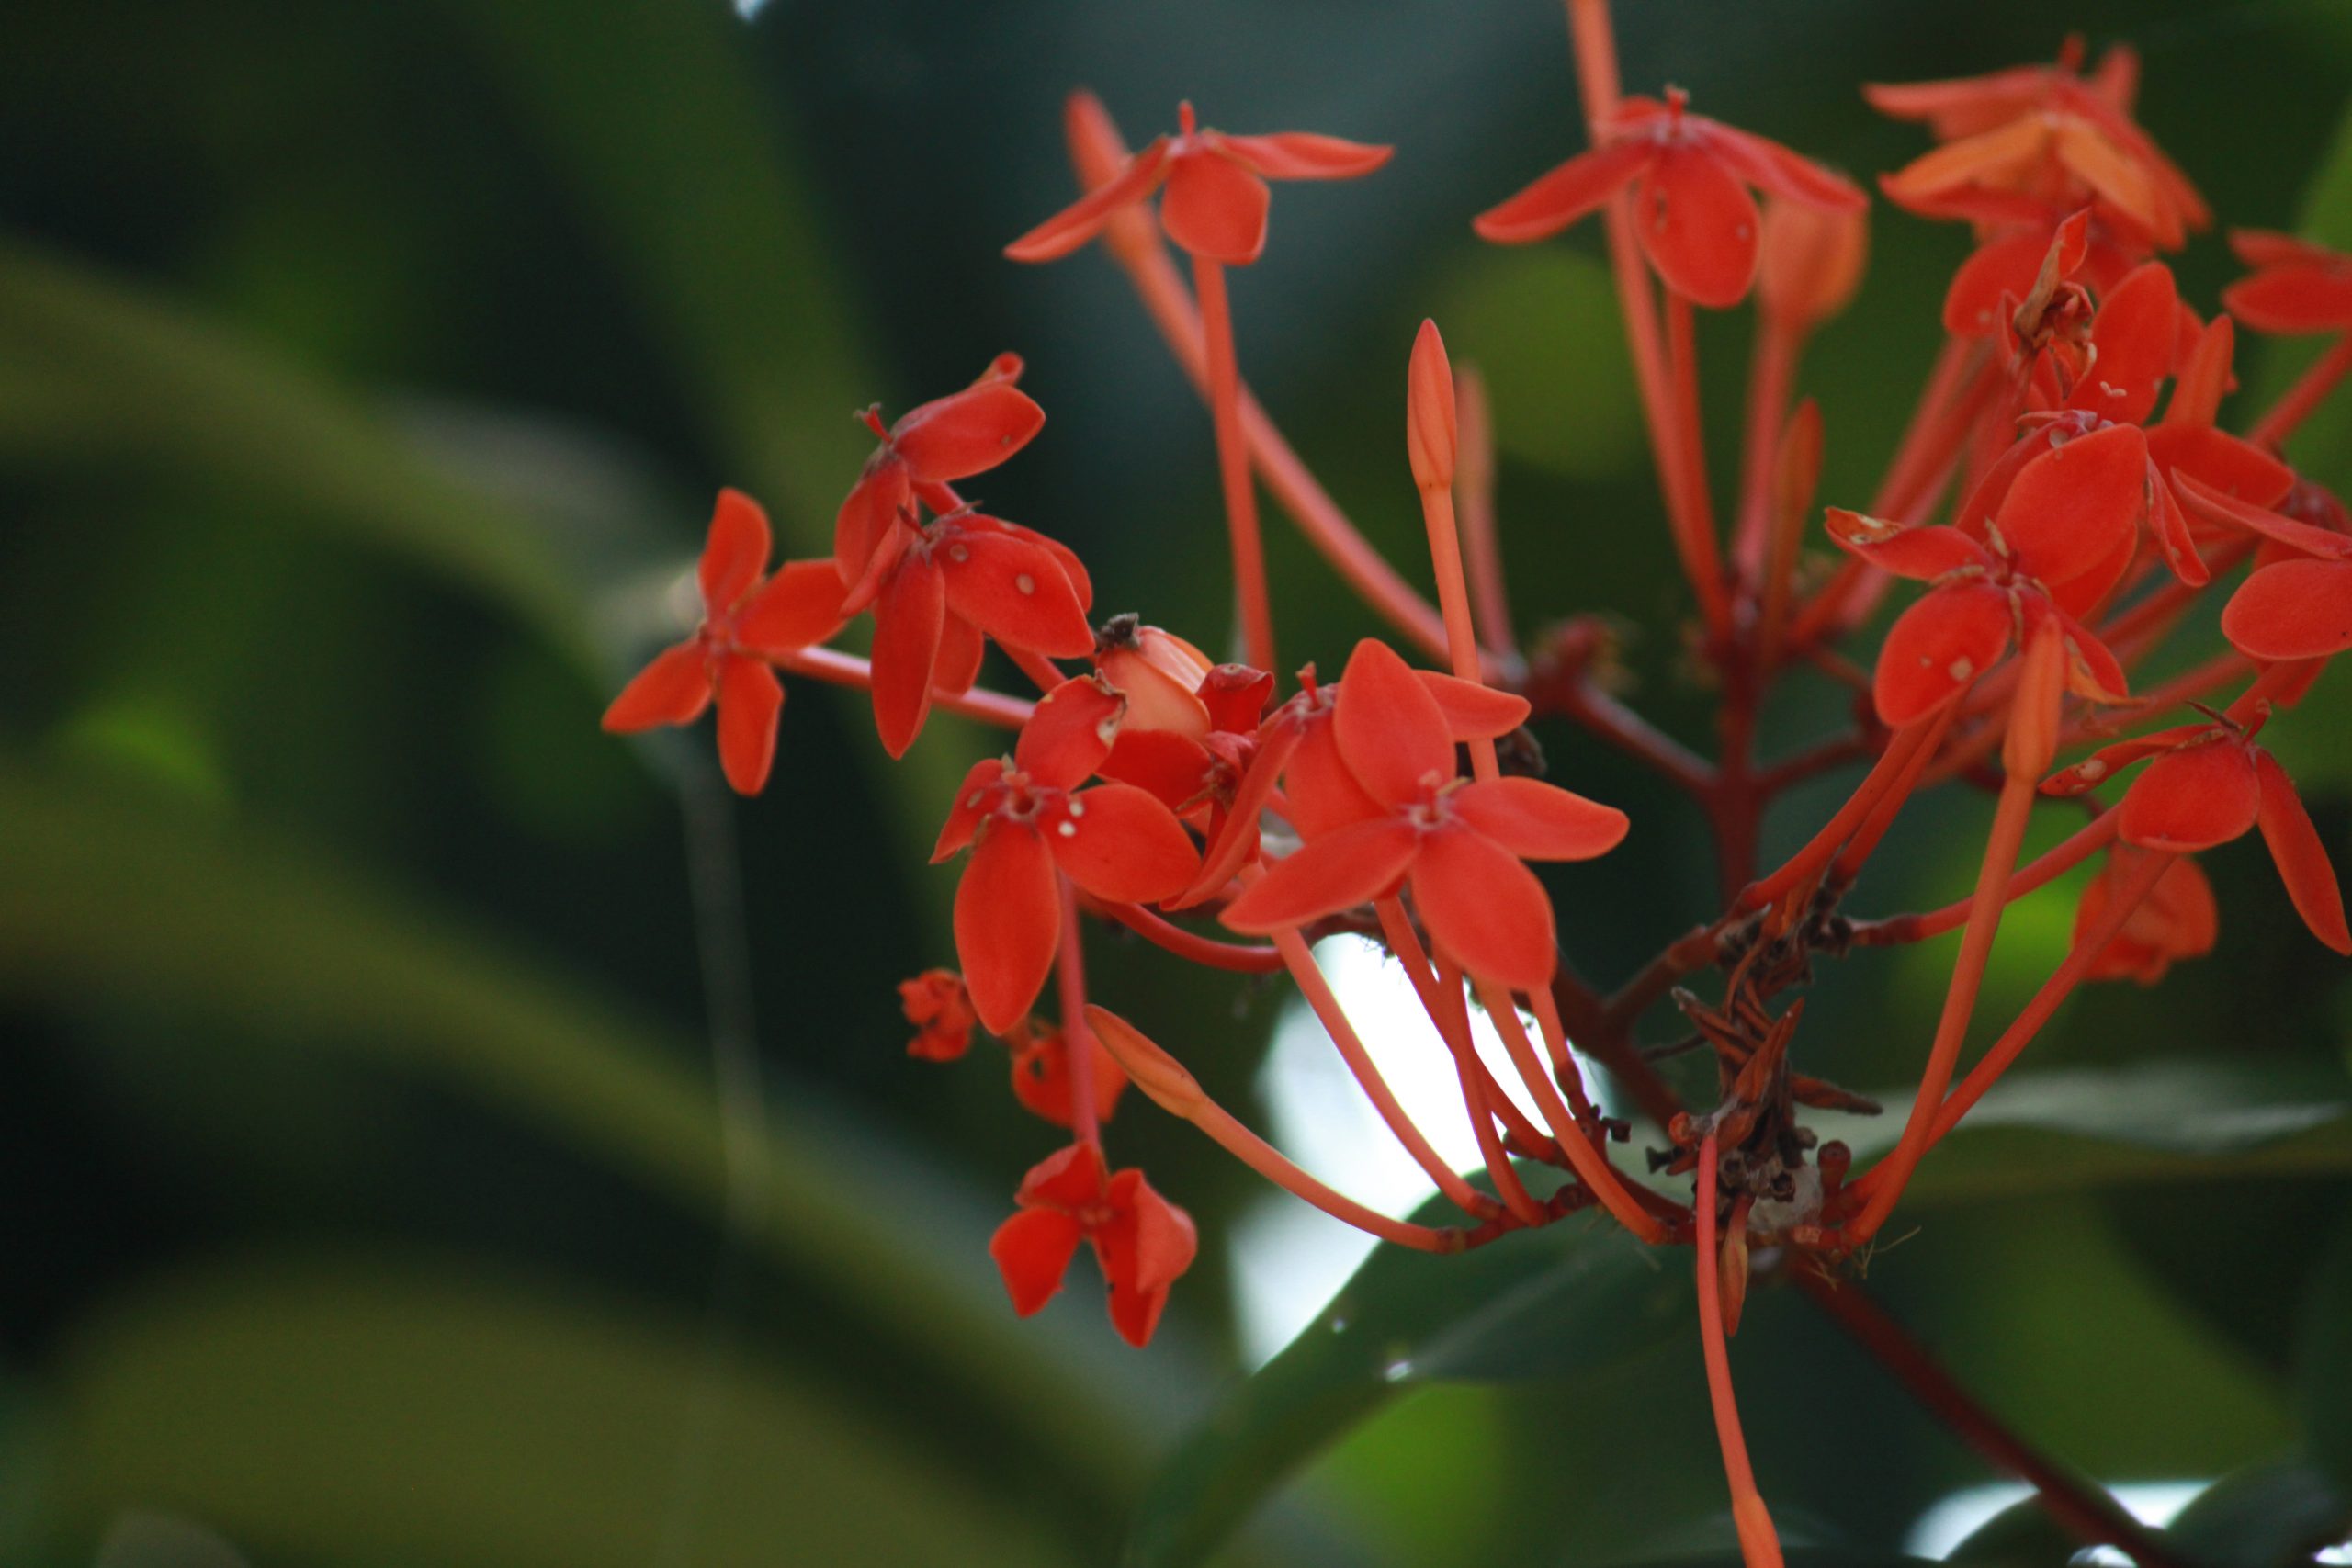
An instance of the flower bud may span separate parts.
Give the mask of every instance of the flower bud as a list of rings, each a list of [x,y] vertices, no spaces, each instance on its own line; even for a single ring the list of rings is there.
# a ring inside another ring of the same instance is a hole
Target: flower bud
[[[1119,1016],[1091,1003],[1085,1010],[1088,1024],[1098,1041],[1116,1058],[1128,1076],[1148,1096],[1171,1114],[1190,1121],[1205,1098],[1193,1076],[1154,1042]]]
[[[1861,279],[1867,254],[1867,211],[1829,209],[1774,197],[1764,204],[1758,291],[1763,310],[1807,331],[1842,311],[1850,301]]]
[[[1456,413],[1452,371],[1442,341],[1432,321],[1424,320],[1416,340],[1408,366],[1408,456],[1416,484],[1424,491],[1449,489],[1453,483],[1457,448]]]

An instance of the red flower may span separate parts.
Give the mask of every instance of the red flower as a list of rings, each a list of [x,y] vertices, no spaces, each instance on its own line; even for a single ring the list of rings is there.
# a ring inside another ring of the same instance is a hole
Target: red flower
[[[2085,976],[2091,980],[2130,978],[2144,987],[2159,982],[2177,960],[2204,956],[2211,952],[2218,937],[2218,912],[2211,886],[2193,858],[2183,856],[2168,867],[2093,961]],[[2128,874],[2132,862],[2148,852],[2127,847],[2111,852],[2100,872],[2085,886],[2077,908],[2074,942],[2081,942],[2089,930],[2104,918],[2115,884]]]
[[[2044,782],[2044,793],[2071,795],[2143,760],[2155,759],[2124,795],[2118,829],[2121,841],[2147,849],[2186,854],[2233,840],[2258,825],[2294,906],[2315,937],[2338,953],[2352,955],[2352,942],[2335,874],[2324,847],[2282,766],[2254,740],[2270,711],[2263,703],[2244,726],[2233,718],[2176,728],[2110,746]]]
[[[2284,234],[2260,231],[2236,231],[2230,235],[2231,246],[2243,263],[2256,269],[2255,274],[2230,286],[2222,293],[2223,307],[2248,325],[2265,333],[2290,334],[2352,330],[2352,257]]]
[[[2110,51],[2093,78],[2080,77],[2081,44],[2072,39],[2055,67],[2018,67],[1974,78],[1864,88],[1871,106],[1893,118],[1925,121],[1946,144],[1880,181],[1889,198],[1925,216],[2028,220],[2092,205],[2109,228],[2132,239],[2133,248],[2178,249],[2189,230],[2205,227],[2211,213],[2193,186],[2129,116],[2138,62],[2126,50]]]
[[[1761,220],[1749,186],[1813,208],[1858,212],[1867,205],[1863,192],[1841,177],[1770,141],[1686,111],[1687,94],[1669,87],[1664,103],[1642,96],[1624,98],[1600,130],[1597,146],[1564,163],[1515,196],[1473,220],[1477,234],[1492,243],[1521,243],[1547,238],[1600,208],[1630,185],[1636,196],[1636,231],[1653,265],[1669,287],[1702,307],[1729,308],[1745,297],[1757,271]]]
[[[2139,431],[2110,427],[2032,454],[2016,471],[1988,527],[1902,526],[1831,507],[1828,528],[1840,546],[1896,576],[1932,581],[1933,588],[1897,619],[1882,645],[1872,689],[1881,720],[1897,727],[1915,721],[1955,696],[2005,657],[2014,638],[2025,641],[2052,615],[2066,640],[2072,690],[2098,701],[2118,702],[2125,692],[2125,676],[2113,656],[2075,617],[2103,598],[2131,558],[2145,456]]]
[[[1140,904],[1171,897],[1190,883],[1199,865],[1192,841],[1172,812],[1143,790],[1120,783],[1077,789],[1108,757],[1125,704],[1099,677],[1068,680],[1041,700],[1018,739],[1013,758],[983,760],[967,773],[933,852],[934,864],[978,842],[959,884],[953,920],[965,978],[981,1023],[1002,1035],[1028,1010],[1050,973],[1061,929],[1060,874],[1101,899]]]
[[[902,1010],[908,1021],[917,1027],[919,1032],[908,1046],[908,1055],[920,1059],[944,1062],[958,1059],[967,1052],[976,1018],[961,977],[953,971],[936,968],[899,983]]]
[[[1617,845],[1628,828],[1624,813],[1526,777],[1465,784],[1456,778],[1453,738],[1445,716],[1426,684],[1385,643],[1360,641],[1344,674],[1330,726],[1338,759],[1365,812],[1349,825],[1333,827],[1277,863],[1222,911],[1223,923],[1238,931],[1266,935],[1366,902],[1405,882],[1436,946],[1466,969],[1515,989],[1547,987],[1555,969],[1556,951],[1551,905],[1521,858],[1572,861],[1594,858]],[[1301,750],[1291,761],[1295,807],[1298,801]]]
[[[693,637],[665,650],[625,687],[603,715],[603,728],[618,734],[693,722],[715,698],[718,706],[718,746],[724,773],[738,793],[755,795],[764,786],[772,763],[784,689],[763,657],[823,642],[843,624],[842,584],[824,561],[789,562],[771,577],[763,576],[772,546],[768,520],[756,502],[730,488],[720,491],[697,572],[705,616]]]
[[[2203,516],[2245,527],[2300,554],[2261,566],[2240,585],[2222,612],[2222,629],[2231,642],[2248,657],[2270,662],[2324,658],[2352,648],[2352,536],[2274,513],[2190,480],[2183,486],[2185,499]]]
[[[1120,1335],[1136,1348],[1148,1343],[1174,1281],[1190,1267],[1197,1250],[1196,1232],[1189,1215],[1158,1193],[1136,1168],[1106,1176],[1099,1147],[1082,1141],[1057,1152],[1028,1171],[1015,1197],[1020,1210],[999,1227],[989,1245],[1019,1315],[1032,1315],[1057,1293],[1081,1238],[1091,1243],[1109,1289],[1109,1315]]]
[[[1086,618],[1091,584],[1070,551],[1034,531],[966,510],[953,511],[918,527],[904,513],[885,533],[861,582],[844,601],[851,614],[872,604],[876,619],[872,656],[872,694],[877,733],[891,757],[902,756],[922,731],[934,690],[962,692],[976,679],[986,637],[1056,659],[1090,653],[1095,639]]]
[[[1381,814],[1384,809],[1358,783],[1340,755],[1334,728],[1340,685],[1317,683],[1311,664],[1300,671],[1304,689],[1264,719],[1246,754],[1237,758],[1238,783],[1204,852],[1201,877],[1171,908],[1182,908],[1206,901],[1224,890],[1237,872],[1258,855],[1260,813],[1271,803],[1277,783],[1288,784],[1282,813],[1300,838],[1308,840]],[[1438,671],[1419,670],[1411,671],[1437,705],[1453,744],[1503,738],[1523,724],[1532,709],[1525,698]]]
[[[1013,1094],[1023,1106],[1046,1122],[1066,1129],[1073,1128],[1074,1109],[1067,1033],[1063,1028],[1045,1026],[1033,1020],[1023,1023],[1007,1041],[1011,1053],[1011,1077]],[[1097,1122],[1110,1121],[1129,1079],[1116,1058],[1089,1032],[1091,1058],[1091,1096]]]
[[[994,468],[1027,445],[1043,426],[1044,412],[1015,386],[1024,366],[1018,355],[1001,355],[969,388],[916,407],[885,428],[876,405],[859,415],[881,441],[837,513],[834,546],[836,565],[844,586],[857,584],[895,521],[903,516],[911,521],[918,498],[934,513],[955,512],[962,504],[947,484]]]
[[[1122,174],[1005,247],[1005,254],[1017,261],[1043,262],[1067,255],[1095,237],[1119,209],[1141,203],[1165,186],[1159,213],[1170,240],[1195,257],[1231,265],[1255,262],[1264,246],[1270,195],[1265,180],[1323,180],[1356,177],[1373,172],[1386,162],[1394,150],[1307,132],[1239,137],[1197,127],[1188,101],[1179,107],[1180,132],[1174,139],[1162,135],[1129,158]]]

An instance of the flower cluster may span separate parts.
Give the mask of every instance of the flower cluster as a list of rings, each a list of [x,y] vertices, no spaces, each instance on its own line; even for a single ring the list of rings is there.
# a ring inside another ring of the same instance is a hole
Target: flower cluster
[[[2332,950],[2352,953],[2334,869],[2287,773],[2256,739],[2352,642],[2352,534],[2343,508],[2289,461],[2286,441],[2352,364],[2352,259],[2272,233],[2235,236],[2250,272],[2208,317],[2181,298],[2165,256],[2211,220],[2196,190],[2132,118],[2138,62],[2124,51],[1962,80],[1867,89],[1880,111],[1924,125],[1939,145],[1879,184],[1907,212],[1970,225],[1975,243],[1941,304],[1945,344],[1876,493],[1825,511],[1836,570],[1806,570],[1822,422],[1793,390],[1807,338],[1853,294],[1866,251],[1862,187],[1775,142],[1690,112],[1684,94],[1617,98],[1602,8],[1577,6],[1592,145],[1472,222],[1492,243],[1534,243],[1594,215],[1604,223],[1672,539],[1699,621],[1693,645],[1724,708],[1720,754],[1701,758],[1623,705],[1589,619],[1520,642],[1508,615],[1483,404],[1425,322],[1405,367],[1405,460],[1429,535],[1433,598],[1370,549],[1240,383],[1226,276],[1264,252],[1272,180],[1350,178],[1377,170],[1389,150],[1309,134],[1227,135],[1194,122],[1129,154],[1099,103],[1080,95],[1067,116],[1081,197],[1006,248],[1017,261],[1046,262],[1102,239],[1207,401],[1227,515],[1242,658],[1227,663],[1136,614],[1098,615],[1091,576],[1063,542],[974,509],[954,487],[1018,454],[1046,423],[1007,354],[970,386],[870,427],[879,443],[839,509],[831,558],[770,567],[767,522],[746,497],[722,493],[698,574],[703,620],[614,700],[608,729],[690,723],[715,699],[725,774],[748,795],[768,776],[786,671],[867,688],[883,749],[903,755],[939,708],[1012,733],[945,801],[933,862],[959,863],[952,937],[959,964],[901,987],[914,1057],[952,1062],[981,1030],[1006,1043],[1016,1099],[1070,1139],[1029,1171],[990,1247],[1016,1312],[1038,1311],[1090,1242],[1118,1332],[1142,1345],[1196,1251],[1193,1224],[1136,1168],[1112,1168],[1103,1132],[1128,1081],[1300,1199],[1396,1244],[1450,1253],[1597,1207],[1645,1242],[1693,1247],[1735,1519],[1751,1564],[1779,1561],[1734,1411],[1726,1355],[1757,1245],[1789,1248],[1833,1269],[1877,1235],[1916,1168],[2084,981],[2156,978],[2214,944],[2220,912],[2194,856],[2258,829],[2303,923]],[[1375,1213],[1311,1179],[1214,1101],[1171,1052],[1087,994],[1088,927],[1115,926],[1207,971],[1289,975],[1375,1111],[1462,1219],[1426,1225]],[[1564,964],[1553,899],[1532,865],[1606,855],[1629,833],[1627,814],[1546,780],[1524,727],[1538,717],[1577,723],[1695,797],[1713,825],[1725,897],[1719,915],[1607,995]],[[1877,1108],[1793,1066],[1814,959],[1958,930],[1962,941],[1899,1142],[1865,1171],[1804,1125],[1808,1107]],[[1338,929],[1374,935],[1404,968],[1455,1069],[1484,1168],[1451,1170],[1378,1072],[1317,966],[1310,942]],[[1992,789],[1997,800],[1973,894],[1945,910],[1858,922],[1838,908],[1905,804],[1947,782]],[[1336,681],[1277,665],[1257,517],[1261,483],[1390,630],[1355,644]],[[1956,1070],[1989,950],[2007,905],[2094,859],[2069,953],[2001,1042],[1962,1078]],[[1747,455],[1729,527],[1719,526],[1703,446],[1691,311],[1731,308],[1758,303]],[[2224,427],[2237,329],[2339,336],[2302,383],[2241,431]],[[1776,681],[1816,675],[1857,687],[1855,727],[1770,761],[1755,755],[1759,707]],[[1758,818],[1780,791],[1849,761],[1868,764],[1841,807],[1783,863],[1757,864]],[[1635,1031],[1671,992],[1716,1058],[1715,1101],[1687,1104],[1638,1048]],[[1587,1099],[1575,1051],[1599,1058],[1662,1138],[1647,1179],[1611,1156],[1629,1126]],[[2226,644],[2181,674],[2135,693],[2132,676],[2218,587]],[[2030,814],[2064,799],[2089,819],[2056,850],[2020,865]],[[1498,1076],[1471,1043],[1473,1004],[1498,1029],[1512,1071]],[[984,688],[990,642],[1035,697]],[[1894,581],[1926,588],[1868,640]],[[870,659],[825,646],[870,615]],[[1719,1007],[1679,987],[1709,967],[1724,975]]]

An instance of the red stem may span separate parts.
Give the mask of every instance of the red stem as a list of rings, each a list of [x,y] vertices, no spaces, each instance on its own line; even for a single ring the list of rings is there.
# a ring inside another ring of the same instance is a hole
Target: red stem
[[[1094,1091],[1094,1039],[1085,1017],[1086,993],[1082,948],[1082,929],[1074,883],[1062,876],[1059,948],[1057,974],[1074,1138],[1099,1148],[1102,1143]]]
[[[1221,484],[1227,520],[1235,585],[1245,659],[1255,668],[1274,672],[1277,664],[1254,484],[1242,428],[1231,319],[1223,265],[1195,256],[1193,265],[1206,355],[1207,391],[1214,423]]]
[[[825,648],[808,648],[770,654],[768,660],[781,669],[837,685],[856,689],[871,689],[871,666],[867,660]],[[1033,702],[976,688],[960,695],[934,689],[932,704],[935,708],[1016,731],[1026,723],[1035,706]]]
[[[1781,1568],[1782,1559],[1776,1532],[1756,1483],[1738,1416],[1730,1371],[1720,1288],[1717,1244],[1718,1150],[1712,1132],[1702,1142],[1697,1175],[1696,1282],[1703,1355],[1713,1412],[1729,1489],[1736,1529],[1747,1568]]]
[[[2340,337],[2278,400],[2249,433],[2248,438],[2256,445],[2281,446],[2352,369],[2352,333]]]
[[[2086,1544],[2115,1546],[2143,1568],[2184,1568],[2183,1564],[2098,1487],[2030,1447],[1968,1393],[1927,1350],[1853,1282],[1829,1279],[1810,1269],[1798,1269],[1794,1279],[1804,1294],[1895,1376],[1931,1415],[1996,1467],[2031,1484],[2041,1506],[2054,1520]]]

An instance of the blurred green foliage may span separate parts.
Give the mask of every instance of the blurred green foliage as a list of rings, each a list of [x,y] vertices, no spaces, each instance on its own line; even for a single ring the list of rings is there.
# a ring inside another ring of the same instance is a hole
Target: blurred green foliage
[[[1216,646],[1227,612],[1206,421],[1101,259],[1016,270],[995,247],[1068,196],[1055,107],[1083,81],[1141,134],[1189,94],[1215,122],[1396,141],[1396,165],[1363,186],[1284,192],[1271,254],[1236,285],[1243,366],[1337,497],[1409,573],[1420,529],[1398,444],[1403,352],[1428,311],[1495,395],[1511,594],[1523,626],[1586,609],[1623,616],[1636,700],[1697,744],[1709,713],[1671,628],[1679,603],[1595,243],[1482,251],[1464,219],[1577,143],[1557,6],[901,1],[735,15],[718,0],[506,0],[338,9],[266,0],[23,0],[0,60],[0,1560],[299,1565],[1080,1562],[1197,1556],[1247,1520],[1233,1562],[1607,1563],[1724,1551],[1722,1495],[1680,1264],[1572,1227],[1451,1261],[1379,1254],[1310,1333],[1252,1380],[1239,1375],[1218,1238],[1254,1185],[1186,1129],[1130,1105],[1117,1146],[1200,1218],[1210,1246],[1148,1354],[1115,1345],[1086,1285],[1027,1325],[1004,1310],[981,1247],[1018,1175],[1051,1141],[1011,1107],[989,1049],[947,1070],[905,1060],[890,983],[947,955],[943,877],[920,864],[952,779],[996,739],[941,722],[905,769],[885,768],[855,699],[796,682],[775,785],[749,808],[726,799],[698,733],[624,748],[595,732],[603,697],[674,617],[671,595],[718,483],[759,493],[794,552],[817,550],[865,446],[847,412],[934,395],[1013,346],[1053,423],[987,499],[1079,547],[1105,596]],[[2352,1489],[2346,971],[2302,937],[2253,843],[2207,857],[2225,917],[2222,950],[2151,993],[2109,987],[2077,999],[1974,1125],[1928,1162],[1908,1233],[1872,1259],[1869,1286],[2018,1431],[2106,1481],[2225,1479],[2177,1527],[2196,1562],[2267,1563],[2311,1545]],[[2232,221],[2352,239],[2351,30],[2336,0],[1991,0],[1963,7],[1684,0],[1622,10],[1626,74],[1861,172],[1894,167],[1919,139],[1865,112],[1851,86],[2045,58],[2066,25],[2143,51],[2146,120]],[[1987,1472],[1790,1291],[1760,1289],[1735,1350],[1760,1476],[1806,1562],[1895,1562],[1930,1504]],[[1807,363],[1828,424],[1827,500],[1864,493],[1910,406],[1960,234],[1882,212],[1865,292]],[[1582,736],[1545,733],[1555,775],[1640,808],[1627,850],[1555,884],[1575,961],[1614,978],[1707,911],[1710,873],[1697,817]],[[1813,995],[1806,1067],[1864,1086],[1905,1082],[1941,992],[1949,943],[1839,964]],[[1246,1108],[1272,1001],[1103,939],[1095,983]],[[1902,826],[1856,898],[1871,914],[1943,902],[1967,884],[1984,804],[1959,794]],[[2352,778],[2343,671],[2273,738],[2343,862]],[[1372,623],[1278,524],[1272,556],[1285,649],[1333,663]],[[1986,1011],[2015,1008],[2066,940],[2064,890],[2021,908],[1997,954]],[[1731,472],[1744,323],[1703,329],[1720,475]],[[2312,474],[2352,486],[2352,406],[2338,403],[2294,447]],[[1819,689],[1772,715],[1787,750],[1839,718]],[[2212,236],[2180,259],[2189,296],[2209,303],[2232,265]],[[1807,833],[1843,784],[1825,779],[1774,817],[1774,842]],[[1970,1561],[2054,1562],[2046,1533],[1984,1535]],[[2252,393],[2293,372],[2293,346],[2245,367]]]

